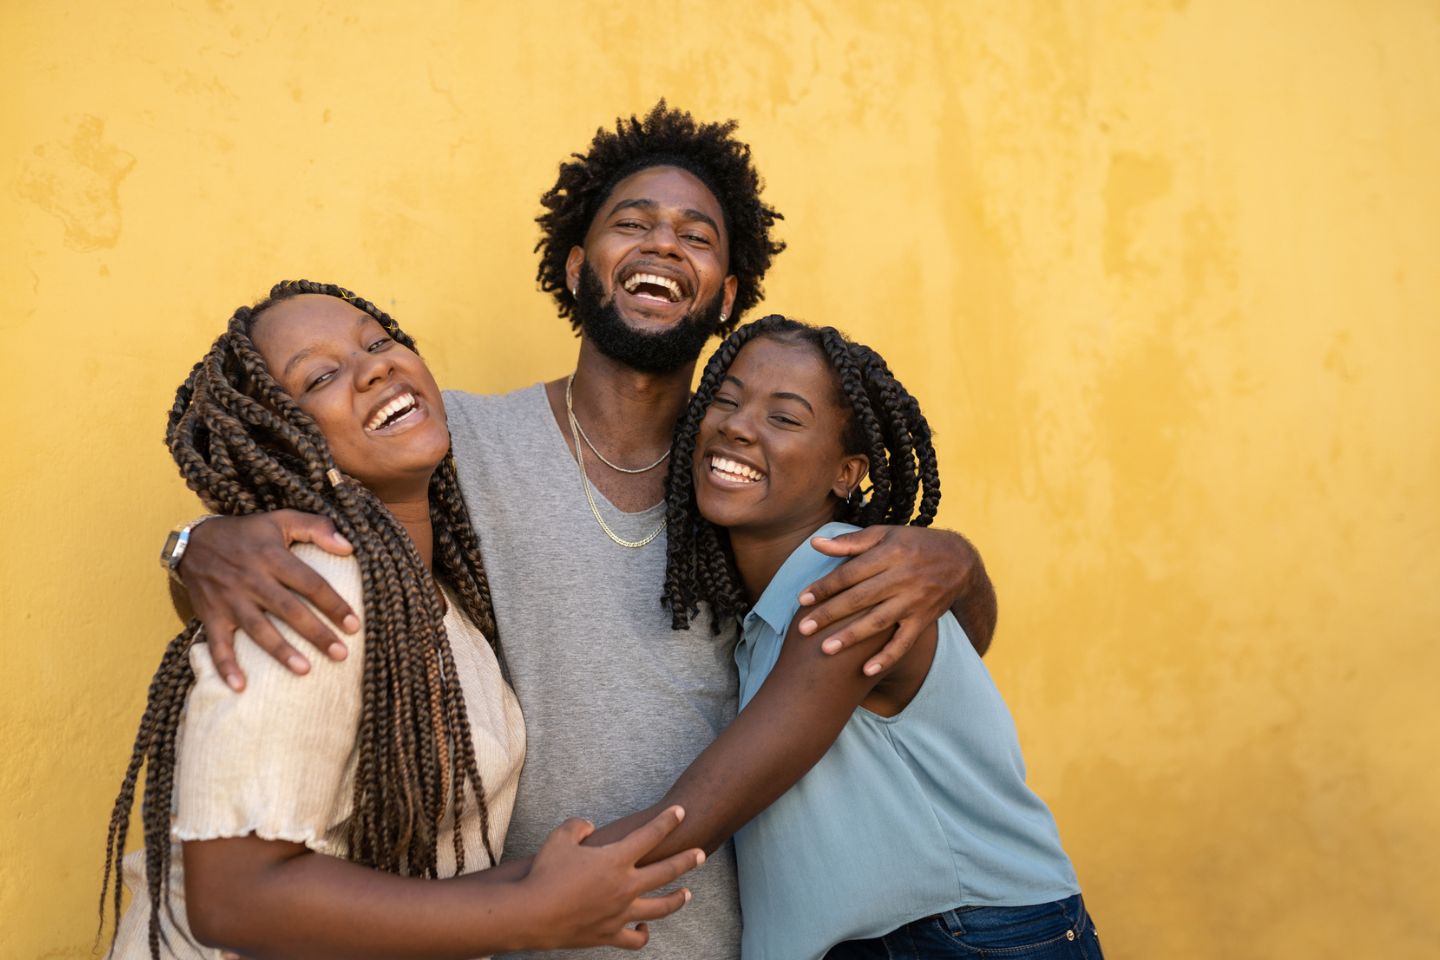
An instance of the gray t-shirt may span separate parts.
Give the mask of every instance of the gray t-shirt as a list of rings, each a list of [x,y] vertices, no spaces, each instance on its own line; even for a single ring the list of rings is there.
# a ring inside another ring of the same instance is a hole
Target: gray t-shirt
[[[568,816],[582,816],[600,825],[658,802],[677,777],[734,717],[737,694],[733,629],[714,637],[707,616],[685,631],[671,630],[669,613],[660,603],[665,563],[664,534],[643,548],[628,549],[611,542],[596,522],[585,499],[576,462],[552,414],[542,384],[509,394],[490,397],[453,391],[444,394],[462,490],[479,534],[497,618],[502,655],[525,716],[529,746],[505,849],[508,857],[535,854],[549,832]],[[739,954],[740,919],[733,853],[728,843],[684,879],[695,899],[675,916],[654,923],[645,955],[653,960],[734,960]],[[664,514],[661,504],[634,514],[620,512],[595,490],[596,504],[617,536],[636,541],[651,532]],[[536,958],[633,956],[627,951],[607,950],[535,954]]]

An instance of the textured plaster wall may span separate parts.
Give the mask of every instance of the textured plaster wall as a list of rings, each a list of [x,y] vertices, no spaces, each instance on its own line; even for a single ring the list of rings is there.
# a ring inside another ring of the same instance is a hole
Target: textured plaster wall
[[[450,386],[499,391],[561,373],[573,359],[573,341],[533,285],[533,215],[558,161],[600,124],[666,96],[706,117],[740,117],[792,243],[769,278],[767,307],[842,326],[881,347],[925,402],[944,444],[945,523],[976,539],[999,586],[1003,620],[989,663],[1017,716],[1036,787],[1052,804],[1113,958],[1430,956],[1440,935],[1440,802],[1434,686],[1440,662],[1440,322],[1440,9],[1426,2],[675,3],[663,8],[571,3],[20,3],[0,9],[0,324],[5,361],[0,560],[0,956],[25,960],[88,955],[104,824],[156,653],[174,627],[155,553],[167,527],[197,512],[159,443],[172,390],[233,308],[284,276],[336,279],[394,308]]]

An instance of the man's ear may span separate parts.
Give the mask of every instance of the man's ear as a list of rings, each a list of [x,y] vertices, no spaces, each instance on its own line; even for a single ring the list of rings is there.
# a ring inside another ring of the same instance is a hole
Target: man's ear
[[[868,472],[869,461],[867,456],[862,454],[853,454],[845,457],[842,461],[832,488],[832,493],[840,499],[845,501],[850,496],[851,492],[858,488],[865,478]]]
[[[567,257],[566,266],[566,286],[571,292],[573,298],[578,288],[581,273],[585,258],[585,252],[583,247],[577,245],[572,248]]]
[[[733,275],[728,275],[723,282],[722,311],[726,318],[733,316],[735,299],[738,291],[738,279]]]

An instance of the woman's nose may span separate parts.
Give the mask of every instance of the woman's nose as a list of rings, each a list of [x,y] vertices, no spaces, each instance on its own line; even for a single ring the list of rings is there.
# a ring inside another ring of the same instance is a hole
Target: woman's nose
[[[735,410],[724,417],[721,421],[718,428],[721,435],[736,443],[750,443],[754,441],[755,435],[753,422],[744,410]]]
[[[362,386],[372,386],[387,379],[394,365],[385,352],[379,353],[363,353],[357,365],[357,376]]]

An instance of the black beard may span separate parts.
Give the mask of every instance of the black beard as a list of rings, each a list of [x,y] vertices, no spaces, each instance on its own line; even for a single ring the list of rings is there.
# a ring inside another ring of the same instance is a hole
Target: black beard
[[[603,303],[603,288],[587,261],[582,268],[573,312],[582,332],[605,356],[637,371],[652,374],[668,374],[694,363],[700,355],[708,339],[718,331],[723,303],[723,290],[717,292],[710,302],[690,311],[671,329],[654,333],[637,331],[628,326],[620,316],[613,299]]]

